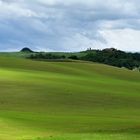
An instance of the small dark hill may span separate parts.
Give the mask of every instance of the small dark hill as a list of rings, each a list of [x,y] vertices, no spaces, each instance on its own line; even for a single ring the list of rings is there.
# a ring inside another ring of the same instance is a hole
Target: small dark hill
[[[26,47],[24,48],[19,52],[31,53],[34,52],[29,48]]]

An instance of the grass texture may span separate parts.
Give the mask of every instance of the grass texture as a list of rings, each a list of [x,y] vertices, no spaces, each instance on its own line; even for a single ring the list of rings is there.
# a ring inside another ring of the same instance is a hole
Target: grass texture
[[[0,140],[129,140],[133,139],[136,140],[140,139],[140,73],[136,72],[95,63],[78,61],[72,62],[49,62],[35,61],[18,58],[11,58],[4,56],[0,58],[0,133]]]

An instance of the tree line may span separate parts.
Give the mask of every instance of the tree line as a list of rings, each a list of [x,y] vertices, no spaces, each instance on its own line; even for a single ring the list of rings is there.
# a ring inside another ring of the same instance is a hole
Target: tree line
[[[92,51],[88,51],[87,55],[86,55],[81,59],[85,60],[97,62],[106,64],[119,67],[124,67],[129,69],[132,70],[135,68],[140,68],[140,53],[130,53],[129,51],[129,53],[122,51],[111,48],[112,49],[96,50],[96,53]]]
[[[108,48],[110,49],[98,50],[90,50],[92,49],[79,53],[84,53],[84,55],[76,55],[74,54],[69,56],[65,55],[65,53],[62,55],[60,55],[52,53],[44,53],[46,52],[40,53],[42,52],[38,53],[32,54],[29,56],[29,58],[34,59],[55,59],[65,59],[82,60],[96,62],[97,62],[114,66],[120,67],[124,67],[129,69],[132,70],[136,68],[140,68],[140,53],[136,53],[126,52],[112,48]]]

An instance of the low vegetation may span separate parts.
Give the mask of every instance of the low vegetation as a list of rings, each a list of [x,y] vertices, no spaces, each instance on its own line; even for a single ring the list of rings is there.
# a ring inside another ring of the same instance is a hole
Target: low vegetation
[[[57,59],[61,60],[66,59],[83,60],[96,62],[110,65],[118,67],[124,67],[131,70],[135,69],[140,70],[140,53],[129,53],[114,49],[115,48],[109,48],[111,49],[97,50],[87,50],[87,51],[75,54],[74,53],[70,55],[64,53],[60,55],[61,54],[51,53],[44,53],[46,52],[32,54],[27,58],[42,60],[48,59],[46,60],[53,59],[53,60]],[[80,54],[84,53],[83,54],[85,55],[78,55]]]
[[[96,51],[96,53],[91,52],[93,51],[88,51],[87,55],[82,58],[83,59],[85,60],[97,62],[107,64],[114,66],[120,67],[124,67],[129,69],[132,70],[136,68],[140,68],[140,53],[128,53],[118,50],[111,48],[109,49],[105,49],[101,51],[99,50]]]

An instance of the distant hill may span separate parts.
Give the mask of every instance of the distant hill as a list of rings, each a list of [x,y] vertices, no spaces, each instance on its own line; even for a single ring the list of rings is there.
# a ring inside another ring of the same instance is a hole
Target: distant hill
[[[29,53],[34,52],[29,48],[26,47],[20,50],[22,51],[19,52],[24,52]]]
[[[21,50],[22,51],[16,52],[0,52],[0,56],[12,57],[23,58],[27,58],[36,60],[49,61],[56,61],[56,62],[60,61],[64,62],[74,60],[80,60],[96,62],[109,65],[118,67],[122,68],[126,68],[132,70],[136,70],[140,71],[140,53],[125,52],[114,48],[108,48],[101,50],[97,50],[89,49],[85,51],[77,52],[35,52],[29,48],[26,47]]]

